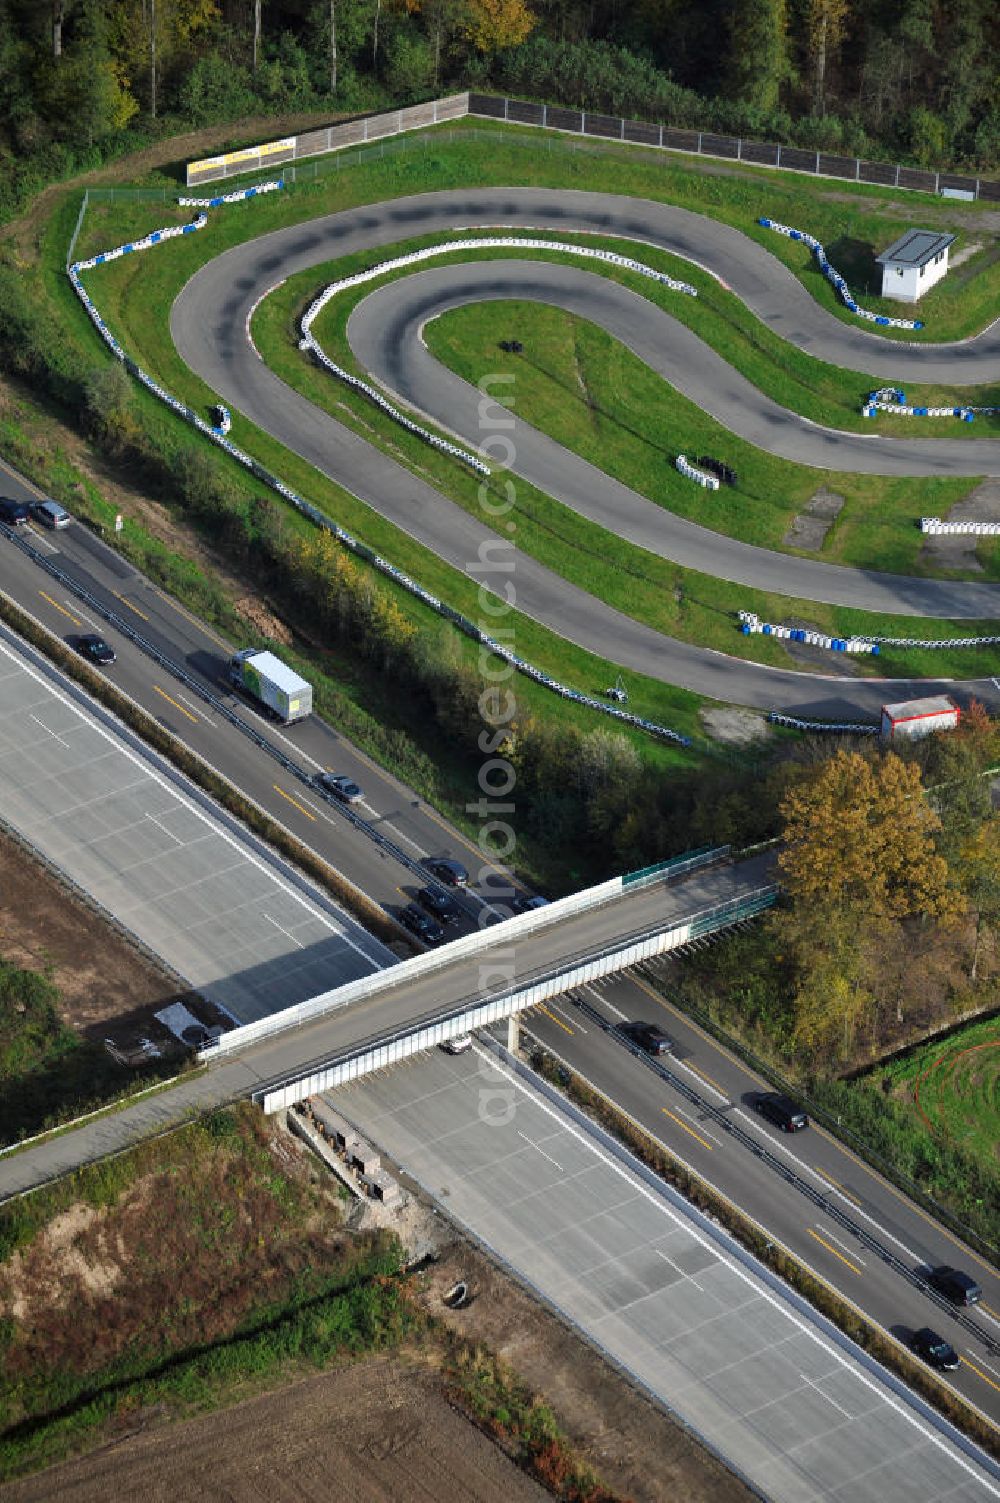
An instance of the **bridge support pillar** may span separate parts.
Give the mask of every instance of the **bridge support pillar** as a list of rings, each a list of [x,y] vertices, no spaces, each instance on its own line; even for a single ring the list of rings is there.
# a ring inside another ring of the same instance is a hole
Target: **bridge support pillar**
[[[519,1037],[519,1020],[517,1014],[511,1014],[507,1020],[507,1050],[512,1054],[518,1053]]]

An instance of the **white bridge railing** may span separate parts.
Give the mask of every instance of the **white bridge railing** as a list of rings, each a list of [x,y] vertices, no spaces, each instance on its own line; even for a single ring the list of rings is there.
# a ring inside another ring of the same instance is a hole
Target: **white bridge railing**
[[[686,944],[702,935],[743,922],[773,905],[779,888],[767,883],[740,896],[701,910],[662,931],[650,933],[532,980],[516,990],[489,997],[435,1018],[420,1020],[390,1038],[379,1040],[308,1074],[266,1088],[254,1097],[268,1114],[283,1110],[306,1098],[368,1075],[437,1045],[518,1014],[546,1000]]]
[[[223,1034],[218,1040],[199,1052],[199,1061],[210,1062],[293,1027],[297,1027],[380,992],[403,985],[450,966],[453,962],[483,953],[497,945],[500,925],[490,925],[433,950],[356,980]],[[515,942],[529,933],[554,925],[574,914],[601,907],[633,891],[719,861],[729,855],[729,846],[707,848],[677,857],[640,872],[619,876],[503,922],[504,942]]]

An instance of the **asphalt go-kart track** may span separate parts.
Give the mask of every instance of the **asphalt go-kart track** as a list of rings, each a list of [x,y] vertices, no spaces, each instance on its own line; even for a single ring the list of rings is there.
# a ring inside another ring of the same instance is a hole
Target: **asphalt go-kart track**
[[[501,535],[296,391],[269,369],[251,341],[251,315],[283,280],[333,260],[417,236],[516,231],[612,236],[673,253],[711,273],[780,338],[831,365],[892,380],[963,386],[1000,382],[1000,320],[968,340],[948,344],[902,343],[845,323],[822,308],[796,276],[765,248],[730,226],[684,209],[648,200],[569,190],[509,187],[429,193],[335,213],[248,240],[207,263],[183,288],[171,309],[170,330],[181,359],[227,403],[465,575]],[[836,431],[794,414],[763,394],[693,332],[636,292],[588,270],[515,258],[426,268],[374,288],[353,310],[346,333],[356,359],[372,380],[414,415],[424,414],[474,452],[482,439],[481,393],[433,358],[420,336],[427,323],[452,308],[489,299],[529,299],[557,306],[599,325],[726,428],[764,451],[820,470],[911,477],[1000,475],[1000,439],[887,437]],[[569,509],[655,555],[721,580],[782,595],[899,616],[976,620],[1000,618],[1000,583],[921,578],[833,565],[751,546],[672,514],[515,418],[512,471]],[[858,678],[769,667],[667,637],[518,551],[516,558],[516,607],[560,636],[625,668],[720,701],[826,720],[873,717],[885,701],[944,691],[1000,709],[1000,690],[991,676],[955,680]]]

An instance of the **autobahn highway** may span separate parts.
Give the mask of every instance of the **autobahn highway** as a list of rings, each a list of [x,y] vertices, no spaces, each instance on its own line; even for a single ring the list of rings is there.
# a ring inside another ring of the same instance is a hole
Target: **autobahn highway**
[[[852,1300],[899,1334],[926,1321],[951,1336],[945,1314],[894,1272],[843,1238],[843,1226],[796,1199],[796,1191],[720,1134],[710,1117],[691,1116],[690,1102],[670,1096],[670,1090],[582,1010],[559,1003],[531,1022],[548,1044],[605,1089],[710,1179]],[[408,864],[296,779],[286,780],[258,746],[152,666],[125,637],[89,616],[72,590],[39,583],[36,566],[10,538],[0,544],[0,586],[63,637],[79,630],[104,630],[120,654],[114,674],[126,691],[304,841],[385,906],[408,899],[419,881]],[[62,534],[33,536],[31,545],[51,553],[62,568],[214,694],[220,694],[227,647],[79,525]],[[393,846],[418,860],[429,853],[457,855],[476,870],[479,855],[399,782],[377,769],[318,719],[279,733],[242,703],[238,712],[252,721],[257,736],[290,756],[306,776],[323,766],[352,774],[369,793],[366,821],[376,832],[386,831]],[[679,662],[696,663],[703,692],[743,702],[840,712],[846,707],[872,712],[884,699],[940,687],[925,683],[871,682],[861,684],[754,668],[725,657],[684,649],[665,666],[665,639],[611,612],[621,631],[616,640],[640,646],[643,663],[659,659],[655,675],[678,683]],[[319,1062],[388,1026],[391,1003],[352,1008],[227,1062],[183,1091],[146,1106],[146,1124],[169,1125],[176,1111],[228,1099]],[[814,1128],[793,1146],[833,1188],[828,1193],[864,1215],[892,1245],[919,1261],[951,1261],[967,1266],[971,1255],[852,1157]],[[0,1161],[0,1194],[19,1193],[40,1170],[44,1178],[113,1149],[140,1120],[124,1112],[117,1119]],[[745,1113],[749,1095],[760,1086],[717,1045],[678,1018],[668,1026],[682,1044],[680,1063],[709,1095],[718,1089],[718,1103],[733,1102],[732,1112]],[[1000,369],[1000,351],[992,334],[961,349],[892,352],[894,375],[938,380],[936,361],[945,362],[953,380],[958,358],[963,380],[986,379]],[[1000,1413],[1000,1362],[991,1348],[963,1331],[965,1366],[954,1383],[977,1406],[996,1418]],[[638,983],[628,978],[591,998],[591,1005],[613,1022],[617,1012],[648,1014],[653,1000],[634,991]],[[805,349],[832,324],[852,351],[876,351],[872,336],[848,328],[824,314],[818,322],[804,317],[800,342]],[[962,614],[953,606],[975,600],[982,611],[1000,587],[961,586],[940,583],[941,614]],[[386,240],[428,227],[422,213],[395,207],[367,243],[374,244],[384,228]],[[987,1309],[976,1315],[996,1331],[1000,1299],[994,1270],[976,1270],[988,1287]],[[533,583],[540,602],[554,577],[523,559],[529,611]],[[428,1016],[443,1003],[437,983],[412,999],[415,1016]],[[584,595],[585,609],[607,655],[607,623],[599,603]],[[218,341],[231,381],[242,353],[231,331]],[[412,500],[421,483],[407,474],[403,484],[410,489],[411,529],[419,536],[424,512]],[[1000,703],[997,687],[983,681],[961,686],[992,705]],[[755,311],[774,295],[773,258],[767,257],[767,287],[762,280]],[[566,956],[578,954],[584,934],[567,928],[560,940]],[[781,318],[774,309],[773,326],[795,309],[805,313],[795,293],[782,300]],[[360,454],[349,435],[337,457],[348,469]],[[242,291],[226,301],[226,316],[240,325]],[[571,637],[580,601],[555,625]],[[380,458],[359,462],[358,473],[376,475],[385,471]],[[326,254],[346,254],[337,232],[331,235]],[[518,963],[540,964],[541,949],[529,948]],[[496,206],[484,210],[472,199],[469,215],[496,215]],[[318,259],[315,236],[309,245],[301,238],[302,254]],[[276,269],[257,253],[257,265],[273,278]],[[0,487],[15,496],[20,483],[15,476]],[[456,972],[455,995],[471,983]],[[325,422],[317,430],[317,445],[330,437]],[[478,913],[475,894],[468,913],[470,927]],[[472,541],[471,534],[450,544],[462,548]],[[706,222],[698,216],[686,216],[702,230]],[[488,887],[478,893],[478,903],[489,901]],[[722,238],[736,233],[717,226]],[[905,591],[913,581],[889,587]],[[767,1133],[751,1120],[754,1133]]]
[[[633,972],[550,1002],[532,1012],[524,1027],[542,1044],[616,1103],[676,1156],[745,1211],[770,1235],[879,1325],[907,1344],[915,1329],[930,1325],[955,1344],[964,1366],[944,1379],[996,1422],[1000,1420],[1000,1275],[992,1264],[978,1255],[817,1123],[794,1135],[785,1135],[756,1115],[752,1103],[771,1086],[715,1041],[643,976]],[[916,1272],[945,1264],[965,1268],[984,1286],[984,1301],[968,1314],[985,1339],[957,1323],[948,1301],[922,1292],[842,1224],[844,1217]],[[614,1033],[615,1025],[625,1020],[655,1021],[674,1039],[675,1052],[661,1061],[666,1071],[688,1083],[712,1111],[694,1105]],[[713,1111],[721,1112],[793,1168],[826,1203],[822,1208],[723,1130]]]
[[[870,1310],[856,1284],[869,1260],[863,1251],[838,1249],[836,1231],[822,1242],[803,1228],[802,1217],[811,1209],[758,1164],[750,1165],[760,1180],[755,1185],[739,1153],[723,1156],[713,1127],[684,1120],[691,1107],[678,1100],[666,1115],[659,1101],[665,1090],[631,1055],[572,1006],[554,1002],[532,1016],[532,1031],[663,1137],[774,1234],[890,1330],[904,1319],[886,1291]],[[113,679],[184,741],[266,807],[278,819],[380,901],[399,900],[414,879],[385,850],[345,821],[341,811],[291,784],[287,798],[268,758],[257,746],[172,683],[151,672],[151,662],[125,637],[108,632],[120,652]],[[54,536],[33,535],[32,546],[57,550],[58,564],[118,613],[135,615],[143,635],[217,692],[225,658],[224,645],[80,525]],[[394,779],[378,772],[316,718],[281,733],[254,715],[255,730],[305,764],[327,765],[326,746],[335,747],[336,767],[358,777],[387,814],[398,838],[405,834],[414,843],[447,833],[433,813],[409,802]],[[815,1168],[841,1187],[848,1203],[853,1193],[891,1239],[898,1236],[915,1263],[970,1259],[967,1250],[935,1254],[925,1215],[818,1130],[808,1136],[807,1151],[827,1142],[835,1162],[816,1161]],[[249,1056],[228,1068],[206,1097],[229,1097],[286,1075],[363,1036],[374,1035],[374,1026],[352,1008],[352,1017],[320,1031],[322,1044],[295,1034],[293,1044]],[[10,539],[0,553],[0,586],[59,633],[103,626],[101,620],[90,620],[74,595],[57,590],[19,546]],[[676,1012],[667,1027],[681,1042],[684,1060],[709,1092],[742,1105],[759,1086],[746,1069]],[[641,990],[642,982],[630,976],[612,984],[600,1001],[610,1022],[620,1013],[634,1017],[666,1005]],[[987,1402],[968,1396],[992,1413],[991,1384],[1000,1399],[1000,1361],[990,1352],[977,1354]],[[982,1276],[990,1285],[987,1319],[1000,1309],[1000,1287],[992,1270]],[[453,834],[430,848],[463,853]],[[775,1220],[775,1194],[787,1197],[791,1209]],[[419,1005],[426,1010],[442,999],[436,987]],[[894,1285],[896,1276],[876,1263],[877,1277]],[[96,1128],[93,1143],[104,1142],[104,1129]],[[910,1304],[921,1297],[903,1286]],[[459,989],[474,990],[471,974]],[[720,1181],[718,1165],[732,1165]]]
[[[15,536],[0,528],[0,586],[15,602],[64,640],[95,629],[107,637],[119,659],[105,675],[171,732],[336,869],[389,910],[405,905],[427,878],[418,867],[430,855],[449,855],[464,862],[474,880],[468,894],[458,895],[467,917],[458,932],[475,925],[484,903],[497,919],[509,912],[502,899],[510,879],[481,855],[479,849],[395,776],[380,767],[318,716],[281,729],[230,690],[225,671],[231,647],[85,527],[75,525],[54,534],[32,526]],[[240,718],[264,742],[293,763],[303,776],[295,777],[185,685],[174,680],[158,664],[68,588],[46,575],[20,544],[35,549]],[[320,768],[352,775],[366,793],[357,819],[306,782]],[[4,465],[0,490],[29,500],[37,493]]]

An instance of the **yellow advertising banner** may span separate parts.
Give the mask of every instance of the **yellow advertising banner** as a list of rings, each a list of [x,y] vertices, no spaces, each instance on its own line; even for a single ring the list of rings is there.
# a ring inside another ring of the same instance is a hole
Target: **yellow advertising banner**
[[[296,138],[292,137],[239,150],[188,164],[188,173],[199,173],[209,169],[227,167],[242,162],[253,162],[277,154],[294,150]]]

